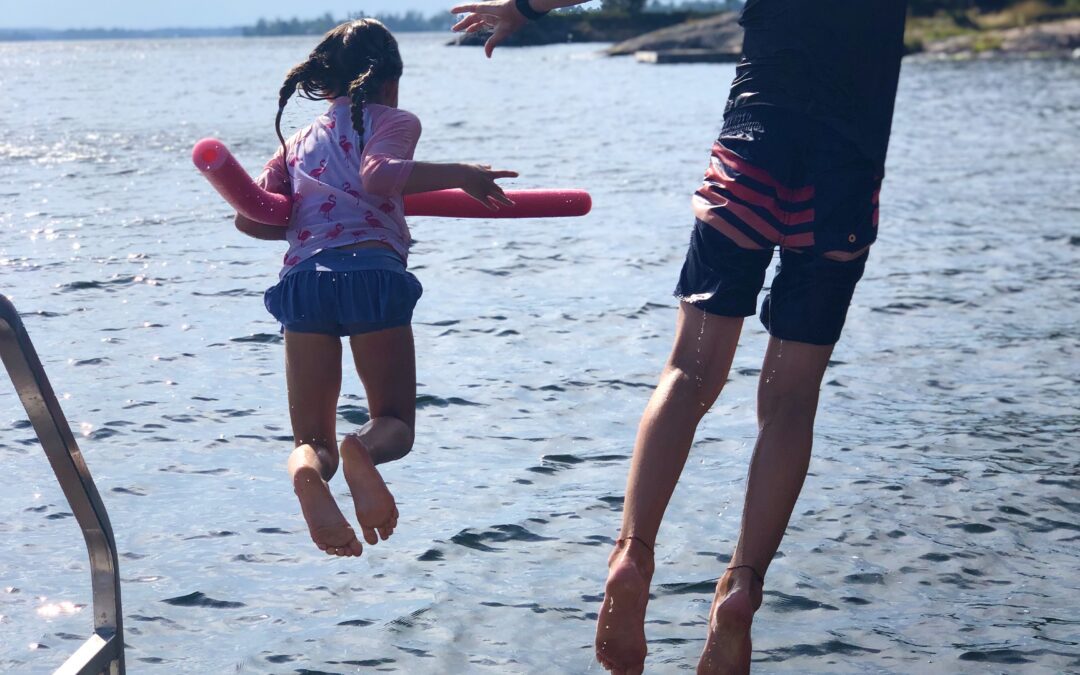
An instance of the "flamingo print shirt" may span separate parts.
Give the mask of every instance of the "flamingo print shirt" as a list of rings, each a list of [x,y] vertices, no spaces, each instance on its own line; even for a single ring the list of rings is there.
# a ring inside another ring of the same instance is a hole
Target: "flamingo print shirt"
[[[361,152],[359,137],[351,122],[350,98],[342,97],[334,100],[326,112],[287,141],[287,154],[280,149],[267,164],[258,182],[263,186],[284,180],[287,171],[292,183],[293,211],[285,236],[289,246],[280,275],[284,276],[300,262],[326,249],[370,241],[379,241],[391,247],[406,264],[411,239],[403,210],[402,189],[413,168],[413,154],[421,132],[419,118],[407,111],[376,104],[364,104],[364,144]]]

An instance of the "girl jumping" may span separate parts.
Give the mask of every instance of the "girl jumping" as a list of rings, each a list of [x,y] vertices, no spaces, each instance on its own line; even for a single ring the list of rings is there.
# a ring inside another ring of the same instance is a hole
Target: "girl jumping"
[[[364,540],[372,545],[392,534],[398,522],[398,509],[376,466],[406,456],[413,446],[416,390],[415,361],[411,317],[423,287],[406,268],[411,237],[403,213],[403,195],[458,187],[493,209],[512,204],[494,180],[518,175],[473,164],[415,162],[412,157],[422,129],[417,116],[397,108],[403,65],[396,40],[382,23],[368,18],[343,23],[326,34],[307,59],[290,70],[280,91],[276,127],[281,146],[258,179],[264,189],[294,197],[293,213],[288,228],[259,224],[238,214],[235,225],[243,233],[262,239],[285,239],[289,244],[279,282],[265,292],[265,307],[283,325],[289,407],[295,445],[287,466],[313,542],[330,556],[360,556],[363,548],[327,486],[341,463]],[[368,401],[370,421],[338,443],[336,433],[337,404],[341,383],[342,337],[346,337]],[[330,101],[327,111],[286,141],[281,132],[282,110],[295,92],[306,99]]]

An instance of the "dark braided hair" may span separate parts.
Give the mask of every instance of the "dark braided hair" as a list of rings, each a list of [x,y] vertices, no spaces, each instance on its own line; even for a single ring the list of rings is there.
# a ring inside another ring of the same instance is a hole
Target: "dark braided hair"
[[[359,135],[361,151],[364,143],[363,108],[368,98],[383,84],[401,79],[403,65],[396,39],[382,23],[374,19],[364,18],[346,22],[329,31],[305,60],[289,71],[279,93],[279,106],[275,122],[277,135],[286,154],[287,148],[281,129],[281,118],[288,100],[298,90],[301,97],[311,100],[327,99],[347,95],[352,99],[351,111],[352,125]]]

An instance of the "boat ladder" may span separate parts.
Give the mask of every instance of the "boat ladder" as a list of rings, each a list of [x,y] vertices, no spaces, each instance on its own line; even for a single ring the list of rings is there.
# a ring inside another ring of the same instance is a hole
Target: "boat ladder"
[[[94,618],[94,633],[55,671],[53,675],[124,675],[125,671],[120,584],[115,540],[106,510],[69,426],[16,309],[5,296],[0,295],[0,355],[84,537],[90,560]]]

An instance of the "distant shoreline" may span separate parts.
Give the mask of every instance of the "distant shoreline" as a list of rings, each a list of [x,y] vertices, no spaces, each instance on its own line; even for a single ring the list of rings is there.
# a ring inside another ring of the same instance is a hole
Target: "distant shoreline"
[[[0,29],[0,43],[18,43],[60,41],[95,41],[157,39],[224,38],[229,37],[250,38],[302,37],[306,34],[284,35],[264,35],[252,36],[243,34],[246,27],[217,28],[216,29],[168,28],[148,30],[122,29],[89,29],[67,30],[31,29]],[[398,30],[397,33],[440,33],[445,32],[440,30],[424,30],[420,31]]]
[[[0,29],[0,42],[72,41],[118,40],[129,39],[174,39],[208,37],[242,37],[243,26],[224,28],[182,28],[136,29],[101,28],[95,29],[44,29],[34,28]]]

